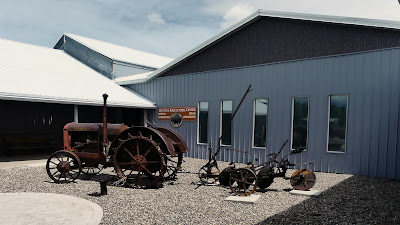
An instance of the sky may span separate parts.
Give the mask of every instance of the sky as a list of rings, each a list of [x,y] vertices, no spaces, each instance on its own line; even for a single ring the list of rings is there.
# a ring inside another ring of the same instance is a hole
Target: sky
[[[354,17],[400,21],[400,5],[398,0],[242,0],[148,0],[144,1],[134,0],[0,0],[0,38],[52,48],[65,32],[117,44],[139,50],[173,58],[178,57],[259,9],[273,11],[292,12]]]

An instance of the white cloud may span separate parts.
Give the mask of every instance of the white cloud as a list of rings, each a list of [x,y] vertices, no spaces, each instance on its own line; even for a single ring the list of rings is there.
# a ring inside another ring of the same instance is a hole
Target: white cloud
[[[84,1],[78,0],[61,1],[47,0],[39,0],[35,1],[27,0],[10,1],[0,0],[0,38],[14,40],[49,47],[53,47],[64,32],[72,33],[113,43],[140,50],[171,57],[177,57],[218,33],[222,29],[253,13],[258,9],[289,12],[308,13],[327,15],[374,18],[400,21],[400,6],[397,0],[337,0],[333,1],[321,0],[220,0],[198,0],[194,1],[180,0],[163,0],[145,1],[105,0]],[[165,16],[169,16],[166,22]]]
[[[223,20],[221,24],[221,28],[226,28],[241,20],[248,16],[254,12],[255,12],[255,8],[254,7],[249,5],[250,4],[238,4],[229,9],[223,17]]]
[[[152,23],[157,24],[163,24],[167,23],[165,21],[160,14],[156,13],[152,13],[147,16],[149,21]]]

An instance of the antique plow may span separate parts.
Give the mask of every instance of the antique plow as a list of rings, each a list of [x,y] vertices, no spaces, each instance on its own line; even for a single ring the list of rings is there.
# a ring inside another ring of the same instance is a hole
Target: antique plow
[[[224,135],[228,128],[232,122],[236,114],[243,102],[247,95],[251,90],[251,84],[250,84],[243,96],[239,104],[233,114],[227,125],[224,128],[218,140],[217,149],[213,155],[212,152],[212,145],[210,144],[208,149],[209,151],[209,159],[207,163],[207,164],[200,168],[199,173],[198,171],[198,176],[202,184],[215,184],[218,180],[220,173],[216,159],[216,157],[219,153],[221,149],[221,142]]]
[[[289,166],[297,166],[297,164],[293,164],[288,161],[288,156],[301,153],[306,148],[300,148],[293,150],[290,154],[285,156],[278,162],[278,157],[282,152],[289,140],[285,141],[277,153],[267,154],[268,160],[260,165],[254,165],[253,163],[249,163],[247,167],[239,168],[233,163],[221,172],[215,157],[220,153],[221,147],[221,141],[228,127],[229,127],[242,103],[251,89],[251,85],[249,85],[240,102],[227,125],[224,128],[221,135],[218,140],[217,148],[214,154],[212,154],[212,145],[210,144],[208,149],[209,157],[207,164],[200,168],[198,175],[201,184],[209,185],[218,183],[223,186],[229,186],[234,193],[241,196],[247,196],[254,192],[257,188],[264,189],[268,188],[273,182],[274,178],[279,177],[290,180],[290,182],[294,189],[303,190],[308,190],[314,186],[316,179],[316,177],[313,171],[308,169],[300,169],[293,173],[291,177],[286,177],[286,172]],[[227,150],[239,151],[249,153],[248,151],[228,149]],[[302,163],[305,164],[314,163],[312,162]]]
[[[300,148],[293,150],[290,154],[285,156],[278,162],[278,157],[282,152],[285,146],[289,142],[286,140],[277,153],[272,153],[268,155],[269,160],[259,165],[255,165],[251,162],[247,167],[237,168],[233,163],[221,172],[218,178],[221,186],[230,186],[230,188],[236,195],[245,196],[249,195],[258,189],[267,189],[273,182],[274,178],[279,177],[289,180],[293,188],[299,190],[308,190],[313,187],[316,181],[316,177],[313,171],[309,169],[300,169],[294,172],[291,177],[286,177],[286,172],[289,166],[298,166],[301,164],[293,164],[288,161],[288,156],[301,153],[306,148]],[[314,161],[303,163],[304,164],[310,164]]]

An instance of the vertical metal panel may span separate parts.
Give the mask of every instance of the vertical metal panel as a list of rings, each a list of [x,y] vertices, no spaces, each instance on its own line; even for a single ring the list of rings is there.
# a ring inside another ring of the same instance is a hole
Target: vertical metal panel
[[[390,95],[390,67],[391,59],[390,61],[391,52],[382,52],[382,56],[381,61],[382,62],[380,75],[381,75],[380,79],[382,83],[382,86],[387,88],[379,88],[380,93],[379,96],[380,96],[379,100],[380,104],[376,105],[380,108],[379,125],[378,134],[379,132],[377,164],[378,166],[376,175],[379,177],[386,177],[386,162],[388,146],[388,129],[389,117]]]
[[[372,77],[373,77],[372,70],[372,62],[373,62],[372,58],[373,54],[367,54],[364,59],[363,72],[364,77],[362,79],[363,84],[364,82],[362,93],[361,93],[364,111],[360,112],[362,109],[358,109],[358,113],[362,118],[362,126],[361,151],[362,149],[361,156],[361,168],[360,175],[369,175],[369,166],[370,150],[371,152],[370,145],[370,133],[372,128],[371,125],[371,114],[373,105],[372,104],[372,96],[371,92],[373,84]]]
[[[362,67],[358,64],[360,56],[358,55],[355,57],[349,58],[347,65],[346,75],[347,79],[347,84],[348,94],[352,93],[348,97],[348,102],[354,102],[352,107],[348,107],[347,130],[347,141],[346,139],[347,145],[347,150],[352,150],[347,152],[344,156],[345,157],[344,164],[349,166],[344,166],[343,173],[352,173],[352,171],[359,171],[359,166],[360,162],[357,156],[360,152],[358,148],[356,143],[360,136],[360,129],[356,127],[359,116],[352,112],[352,110],[362,107],[359,103],[360,98],[359,89],[359,85],[351,85],[357,82],[356,76],[359,72],[357,70],[358,67]]]
[[[147,83],[129,86],[134,90],[156,102],[159,107],[196,106],[199,101],[209,101],[209,128],[208,141],[216,146],[220,133],[220,100],[232,100],[236,109],[242,95],[250,82],[254,87],[246,99],[233,122],[233,143],[231,148],[244,150],[266,154],[277,151],[285,139],[289,139],[291,130],[291,97],[296,96],[308,96],[310,100],[308,150],[302,154],[289,157],[293,162],[300,163],[315,159],[315,164],[310,166],[313,170],[340,173],[347,173],[394,178],[400,178],[400,156],[398,143],[400,84],[400,49],[391,49],[357,54],[268,65],[158,78]],[[329,95],[348,94],[348,102],[346,154],[327,153],[328,112]],[[252,133],[253,101],[257,98],[265,98],[269,99],[268,112],[267,145],[266,149],[252,148]],[[188,157],[207,158],[207,145],[197,145],[197,122],[185,122],[181,127],[175,129],[183,135],[189,146]],[[242,153],[227,151],[224,147],[218,159],[245,163],[255,160],[253,156]],[[161,126],[171,127],[167,121],[155,121]],[[284,149],[284,153],[289,153],[289,145]],[[259,162],[265,161],[265,157],[260,157]]]
[[[400,51],[391,51],[390,66],[389,70],[390,76],[390,80],[389,84],[390,88],[389,112],[389,116],[388,123],[389,121],[388,134],[388,141],[386,161],[386,177],[390,178],[394,178],[396,173],[396,162],[398,167],[400,167],[400,160],[396,159],[396,152],[398,144],[398,136],[399,112],[400,93],[399,92],[400,81],[399,77],[400,65]]]
[[[368,174],[372,176],[376,176],[377,171],[378,167],[378,155],[379,149],[378,142],[379,136],[380,110],[380,88],[376,84],[382,82],[381,75],[381,54],[374,54],[373,57],[372,68],[372,72],[373,76],[370,78],[373,82],[371,91],[372,93],[371,123],[370,140],[370,149],[369,166],[369,170]]]

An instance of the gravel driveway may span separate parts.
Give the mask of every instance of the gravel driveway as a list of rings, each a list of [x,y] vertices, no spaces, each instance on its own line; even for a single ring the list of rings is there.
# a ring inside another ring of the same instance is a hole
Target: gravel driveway
[[[217,186],[197,186],[198,178],[196,174],[184,173],[178,175],[178,180],[164,183],[164,187],[159,189],[136,189],[108,186],[108,195],[97,197],[92,194],[100,191],[99,183],[88,180],[78,180],[74,183],[68,184],[54,184],[48,177],[44,167],[26,167],[10,169],[0,169],[0,192],[44,192],[65,194],[83,198],[95,202],[103,208],[104,216],[101,224],[263,224],[347,224],[351,223],[368,224],[400,224],[400,181],[339,174],[317,173],[317,182],[313,189],[325,190],[320,196],[311,198],[302,196],[291,195],[287,192],[291,190],[289,182],[278,177],[266,192],[260,194],[262,198],[255,204],[247,204],[223,201],[226,197],[232,195],[229,189]],[[196,173],[207,161],[185,157],[183,165],[185,171]],[[225,168],[228,164],[220,161],[219,168]],[[112,174],[111,167],[104,172]],[[289,170],[287,175],[291,174],[294,170]]]

